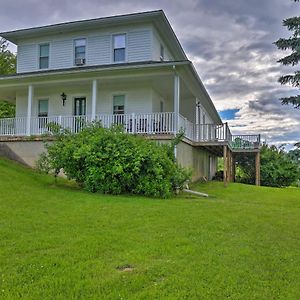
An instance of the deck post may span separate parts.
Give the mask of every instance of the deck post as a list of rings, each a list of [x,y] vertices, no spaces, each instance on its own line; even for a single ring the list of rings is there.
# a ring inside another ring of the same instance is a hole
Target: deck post
[[[225,144],[223,147],[223,162],[224,166],[223,177],[224,186],[226,187],[228,183],[227,179],[228,173],[227,175],[228,171],[228,158],[227,147]]]
[[[32,85],[29,85],[28,88],[28,94],[27,111],[26,129],[26,135],[29,136],[31,135],[31,122],[32,106],[33,96],[34,90]]]
[[[236,166],[236,163],[234,155],[232,155],[232,182],[235,182]]]
[[[95,78],[92,83],[92,104],[91,119],[93,122],[96,118],[96,110],[97,94],[97,81]]]
[[[228,148],[227,152],[228,150],[228,182],[231,182],[232,174],[232,154],[229,148]]]
[[[255,184],[258,186],[260,186],[260,153],[259,150],[256,154],[255,159],[255,167],[256,173]]]

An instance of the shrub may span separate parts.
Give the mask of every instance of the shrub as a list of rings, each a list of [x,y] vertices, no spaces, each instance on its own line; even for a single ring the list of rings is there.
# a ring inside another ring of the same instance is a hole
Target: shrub
[[[175,163],[173,154],[172,145],[159,144],[139,136],[136,136],[125,133],[120,127],[114,127],[110,129],[103,128],[100,123],[96,122],[86,126],[79,134],[74,134],[64,131],[57,134],[57,139],[51,144],[46,145],[47,153],[40,158],[39,165],[42,171],[58,173],[61,168],[69,179],[73,179],[89,191],[113,194],[130,193],[156,197],[169,197],[178,188],[180,188],[189,177],[188,172]]]

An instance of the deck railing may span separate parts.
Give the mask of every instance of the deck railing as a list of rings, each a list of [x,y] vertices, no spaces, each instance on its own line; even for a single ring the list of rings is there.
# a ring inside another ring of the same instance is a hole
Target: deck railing
[[[227,123],[219,124],[194,124],[186,118],[181,115],[176,116],[174,112],[165,112],[163,113],[143,113],[121,114],[102,114],[96,115],[95,120],[101,122],[104,127],[108,128],[115,124],[123,126],[126,132],[134,134],[174,134],[182,129],[186,138],[194,142],[228,142],[231,149],[254,149],[259,147],[260,143],[260,135],[232,135]],[[27,118],[23,117],[0,119],[0,136],[13,136],[40,135],[50,133],[54,124],[61,128],[68,129],[73,133],[79,132],[88,123],[92,121],[91,116],[61,116],[39,117],[32,117],[27,124]]]
[[[232,135],[231,138],[230,140],[229,138],[230,146],[233,149],[242,149],[249,150],[258,149],[260,145],[260,135]]]

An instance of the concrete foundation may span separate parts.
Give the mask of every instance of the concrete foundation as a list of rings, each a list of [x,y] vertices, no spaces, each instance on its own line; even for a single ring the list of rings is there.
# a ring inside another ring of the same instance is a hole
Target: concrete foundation
[[[215,174],[217,170],[217,157],[204,150],[198,146],[196,147],[185,142],[181,142],[177,147],[177,160],[180,165],[187,168],[191,169],[193,173],[192,178],[193,181],[202,180],[211,180]]]
[[[45,151],[44,143],[41,141],[9,141],[5,142],[0,142],[0,155],[19,162],[30,167],[34,168],[36,167],[36,163],[41,153]]]
[[[210,180],[214,176],[217,169],[217,157],[202,149],[202,147],[194,146],[187,142],[181,142],[177,147],[177,160],[180,165],[189,169],[192,170],[192,181],[203,180]],[[35,168],[40,155],[45,151],[44,142],[42,141],[4,141],[0,142],[0,155],[19,162],[33,168]],[[159,139],[159,142],[164,143],[170,143],[170,139]]]

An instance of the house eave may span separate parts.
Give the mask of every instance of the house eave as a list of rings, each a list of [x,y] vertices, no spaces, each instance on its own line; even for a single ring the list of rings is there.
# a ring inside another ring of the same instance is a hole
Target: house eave
[[[135,70],[141,69],[142,70],[152,68],[161,68],[177,66],[182,65],[189,65],[191,62],[187,60],[181,61],[175,61],[161,62],[151,61],[136,63],[111,64],[105,65],[88,66],[82,67],[78,67],[62,69],[56,69],[44,71],[39,71],[23,73],[19,73],[10,75],[7,75],[0,77],[0,87],[2,82],[8,82],[21,79],[25,79],[56,76],[59,75],[66,75],[85,74],[90,73],[91,75],[96,74],[102,71],[108,72],[111,71]]]
[[[99,26],[104,27],[134,23],[143,23],[161,16],[163,14],[164,14],[162,10],[156,10],[152,11],[142,12],[129,14],[119,15],[89,19],[59,23],[55,24],[41,26],[9,31],[0,33],[0,36],[17,45],[19,39],[34,38],[44,36],[48,34],[60,34],[58,33],[64,34],[78,30],[87,30],[99,27]]]

